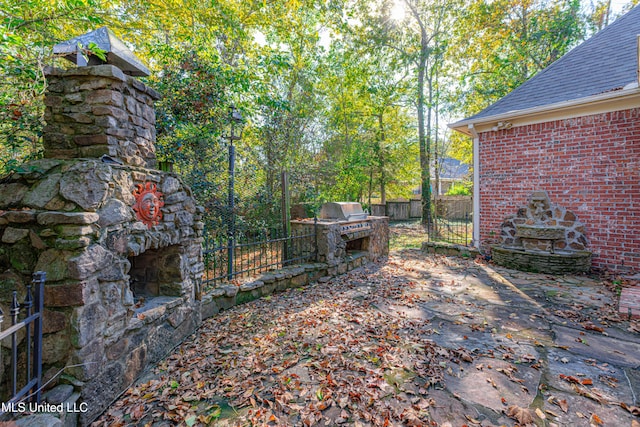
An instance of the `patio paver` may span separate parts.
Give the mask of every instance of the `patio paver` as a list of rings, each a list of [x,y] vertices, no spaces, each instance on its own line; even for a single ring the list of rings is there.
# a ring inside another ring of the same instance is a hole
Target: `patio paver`
[[[415,249],[393,253],[385,264],[370,264],[327,282],[293,290],[231,309],[213,319],[111,407],[95,425],[166,425],[189,424],[234,425],[457,426],[465,425],[631,426],[640,420],[640,337],[637,326],[619,315],[616,295],[596,278],[584,276],[553,276],[518,272],[470,260],[425,255]],[[178,414],[174,403],[187,393],[180,417],[167,417],[168,413]],[[206,418],[205,405],[219,409],[215,417]],[[163,399],[162,394],[176,392],[172,399]],[[195,393],[200,386],[209,393]]]

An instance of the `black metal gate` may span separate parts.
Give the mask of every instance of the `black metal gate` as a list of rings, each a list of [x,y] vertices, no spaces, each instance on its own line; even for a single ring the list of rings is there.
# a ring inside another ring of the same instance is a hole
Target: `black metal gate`
[[[2,407],[0,414],[20,401],[27,400],[39,403],[42,377],[42,342],[43,320],[44,285],[46,278],[46,272],[37,272],[33,274],[32,284],[27,286],[26,295],[21,306],[18,302],[18,292],[14,289],[10,310],[11,326],[0,333],[0,341],[10,338],[11,342],[10,348],[11,352],[10,377],[11,388],[9,400]],[[18,348],[26,353],[26,372],[18,377]],[[18,333],[21,329],[25,329],[24,347],[18,341]],[[0,309],[0,327],[4,319],[4,314]],[[20,381],[25,385],[18,389]]]
[[[433,223],[428,226],[429,241],[437,241],[456,244],[470,245],[472,240],[472,209],[473,205],[471,196],[436,196],[433,201]]]

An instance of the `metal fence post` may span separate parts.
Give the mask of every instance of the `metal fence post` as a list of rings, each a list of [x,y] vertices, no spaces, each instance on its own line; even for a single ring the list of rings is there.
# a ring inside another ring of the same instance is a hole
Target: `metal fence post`
[[[315,255],[315,262],[318,262],[319,257],[318,238],[318,219],[316,215],[314,215],[314,235]]]
[[[17,352],[17,334],[13,333],[11,337],[12,355],[12,395],[15,396],[17,391],[17,359],[18,361]],[[17,291],[13,291],[10,313],[11,317],[11,325],[13,326],[17,324],[18,315],[20,310],[20,307],[17,300]]]
[[[235,163],[235,149],[232,138],[230,138],[229,153],[229,173],[228,196],[228,207],[229,211],[228,226],[228,265],[227,276],[228,280],[232,280],[233,275],[235,236],[235,217],[234,210],[235,212],[234,199],[234,185]]]
[[[467,212],[465,212],[465,245],[468,245],[468,232],[469,216]]]
[[[46,279],[46,272],[40,271],[33,274],[33,283],[35,291],[34,305],[39,315],[34,325],[34,342],[33,361],[35,373],[36,383],[34,387],[35,391],[35,401],[40,402],[41,395],[42,375],[42,343],[44,300],[44,286]]]
[[[289,253],[290,223],[289,219],[290,211],[288,176],[286,171],[281,171],[281,205],[282,215],[283,239],[283,247],[282,260],[283,266],[289,258]]]
[[[29,323],[25,324],[26,339],[26,357],[27,379],[30,380],[31,378],[31,365],[29,362],[31,359],[31,324]],[[32,313],[33,302],[32,293],[32,286],[30,283],[27,287],[27,291],[25,299],[23,304],[26,311],[26,316],[30,317]]]

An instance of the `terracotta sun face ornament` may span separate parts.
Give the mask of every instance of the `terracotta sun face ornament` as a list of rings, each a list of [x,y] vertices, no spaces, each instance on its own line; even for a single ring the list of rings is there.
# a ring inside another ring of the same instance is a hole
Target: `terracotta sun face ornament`
[[[146,182],[143,184],[137,184],[136,188],[133,192],[136,201],[133,208],[136,213],[137,218],[145,224],[150,230],[153,225],[157,225],[162,218],[162,214],[161,209],[164,205],[163,197],[162,193],[158,192],[156,185],[150,182]]]

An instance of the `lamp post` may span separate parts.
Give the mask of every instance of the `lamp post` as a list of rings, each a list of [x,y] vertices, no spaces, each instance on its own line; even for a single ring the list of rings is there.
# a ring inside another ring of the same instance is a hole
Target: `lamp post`
[[[235,238],[235,217],[234,194],[235,155],[234,141],[241,139],[243,123],[243,119],[241,113],[232,105],[229,110],[230,133],[227,137],[229,140],[229,159],[228,170],[229,174],[228,193],[228,207],[229,211],[228,220],[228,272],[227,277],[229,281],[233,279],[234,254]],[[236,126],[240,126],[238,135],[235,134]]]

